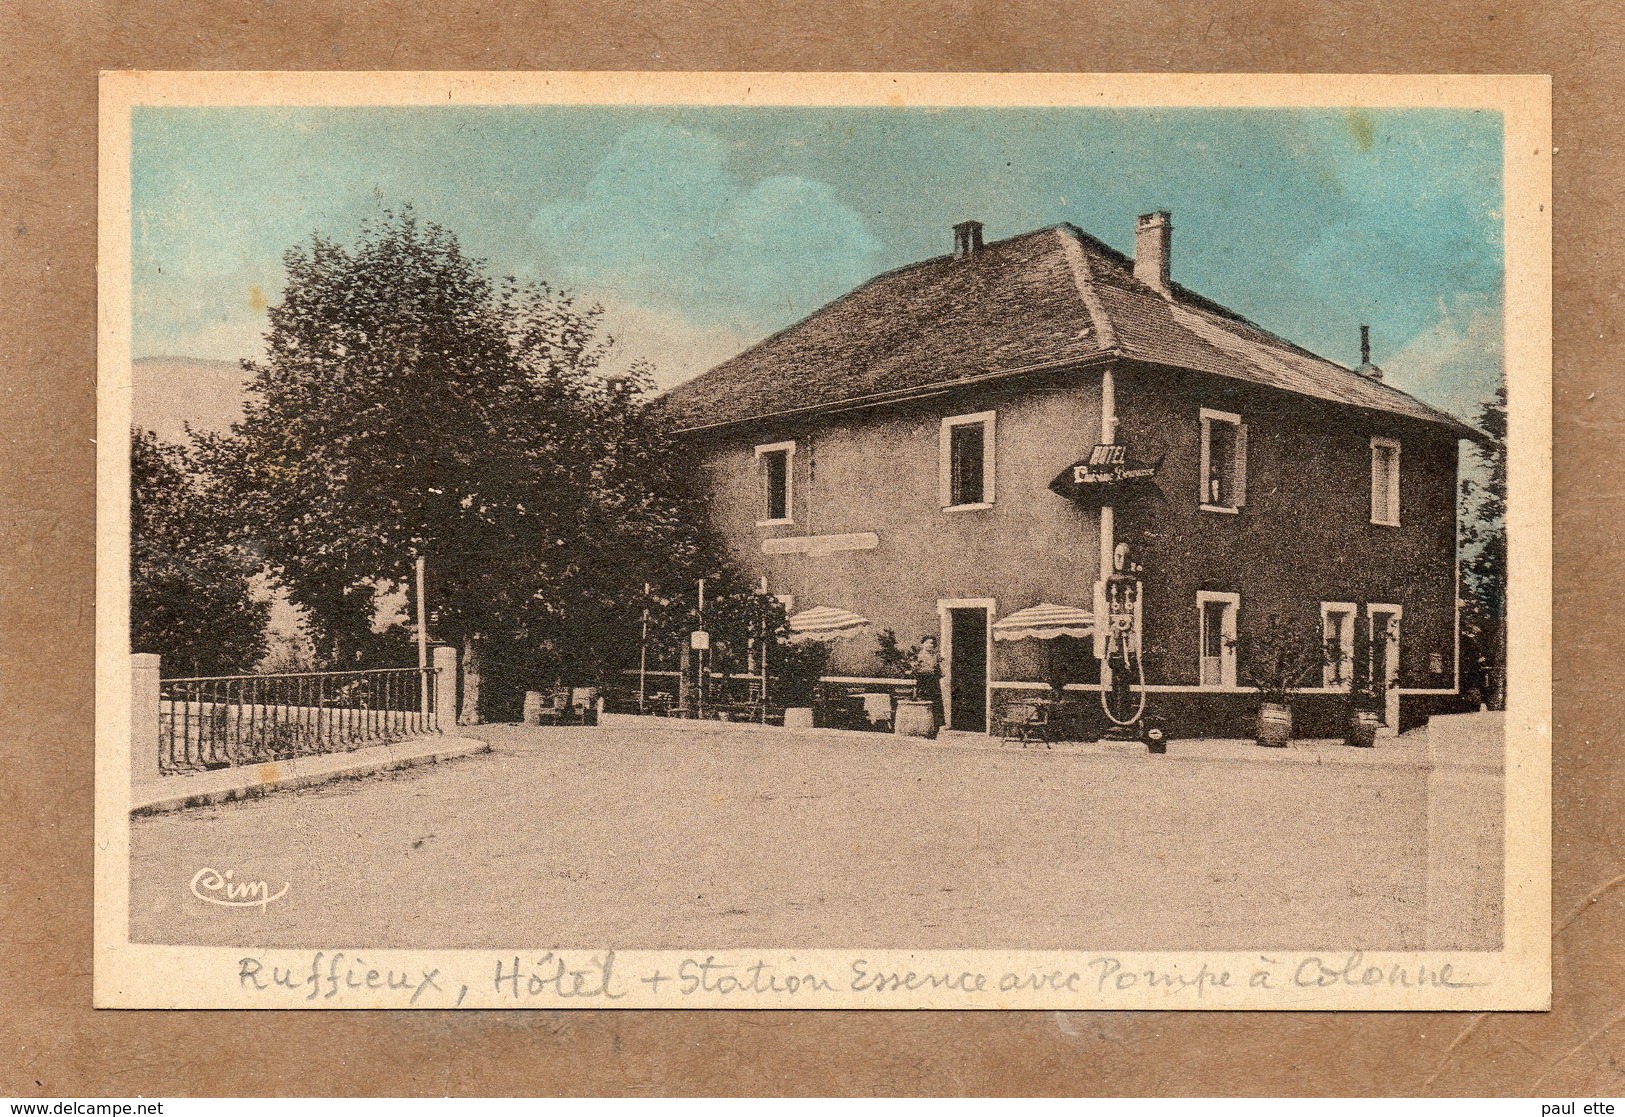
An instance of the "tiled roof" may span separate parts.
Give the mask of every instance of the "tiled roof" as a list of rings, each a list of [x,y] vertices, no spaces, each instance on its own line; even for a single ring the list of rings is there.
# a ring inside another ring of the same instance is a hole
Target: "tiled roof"
[[[1167,297],[1134,278],[1130,259],[1068,223],[994,242],[965,258],[940,257],[883,274],[804,319],[665,394],[658,404],[673,430],[697,430],[789,413],[829,409],[1112,356],[1205,372],[1316,398],[1446,425],[1465,437],[1477,437],[1469,426],[1397,389],[1302,349],[1175,283]]]

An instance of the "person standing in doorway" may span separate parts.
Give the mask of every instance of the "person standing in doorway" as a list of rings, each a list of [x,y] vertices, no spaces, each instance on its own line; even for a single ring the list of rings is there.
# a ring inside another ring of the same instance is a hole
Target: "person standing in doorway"
[[[931,702],[933,721],[932,735],[945,724],[941,687],[941,661],[936,637],[926,634],[921,637],[919,648],[914,657],[914,670],[916,699]]]

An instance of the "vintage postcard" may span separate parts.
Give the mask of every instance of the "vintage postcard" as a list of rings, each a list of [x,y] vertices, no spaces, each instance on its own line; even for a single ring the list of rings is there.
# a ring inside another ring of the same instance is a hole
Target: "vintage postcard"
[[[223,73],[105,73],[101,96],[96,1004],[148,1008],[791,1008],[1544,1009],[1550,993],[1550,88],[1542,76]]]

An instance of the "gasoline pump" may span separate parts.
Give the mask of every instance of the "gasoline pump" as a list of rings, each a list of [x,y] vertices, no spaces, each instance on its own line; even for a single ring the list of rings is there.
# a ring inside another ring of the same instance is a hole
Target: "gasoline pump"
[[[1103,680],[1109,675],[1110,685],[1101,690],[1102,708],[1111,726],[1106,733],[1110,737],[1133,740],[1141,737],[1146,704],[1146,686],[1141,651],[1143,620],[1143,589],[1139,574],[1143,572],[1139,565],[1131,562],[1129,544],[1119,543],[1113,551],[1113,572],[1095,585],[1095,613],[1097,620],[1095,651],[1101,662]],[[1161,744],[1160,730],[1147,735],[1154,747]]]

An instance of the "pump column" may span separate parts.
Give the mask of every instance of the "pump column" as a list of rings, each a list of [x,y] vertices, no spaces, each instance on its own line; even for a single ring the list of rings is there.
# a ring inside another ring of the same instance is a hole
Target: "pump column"
[[[1114,507],[1109,504],[1102,504],[1099,514],[1099,560],[1097,585],[1102,586],[1113,568],[1113,553],[1115,549]],[[1115,380],[1113,368],[1108,363],[1102,371],[1101,443],[1107,445],[1115,443],[1117,424],[1115,397]],[[1101,684],[1109,689],[1111,683],[1111,669],[1108,658],[1101,652]],[[1096,600],[1097,611],[1104,609],[1104,600]],[[1096,616],[1096,625],[1102,624],[1102,617]]]

